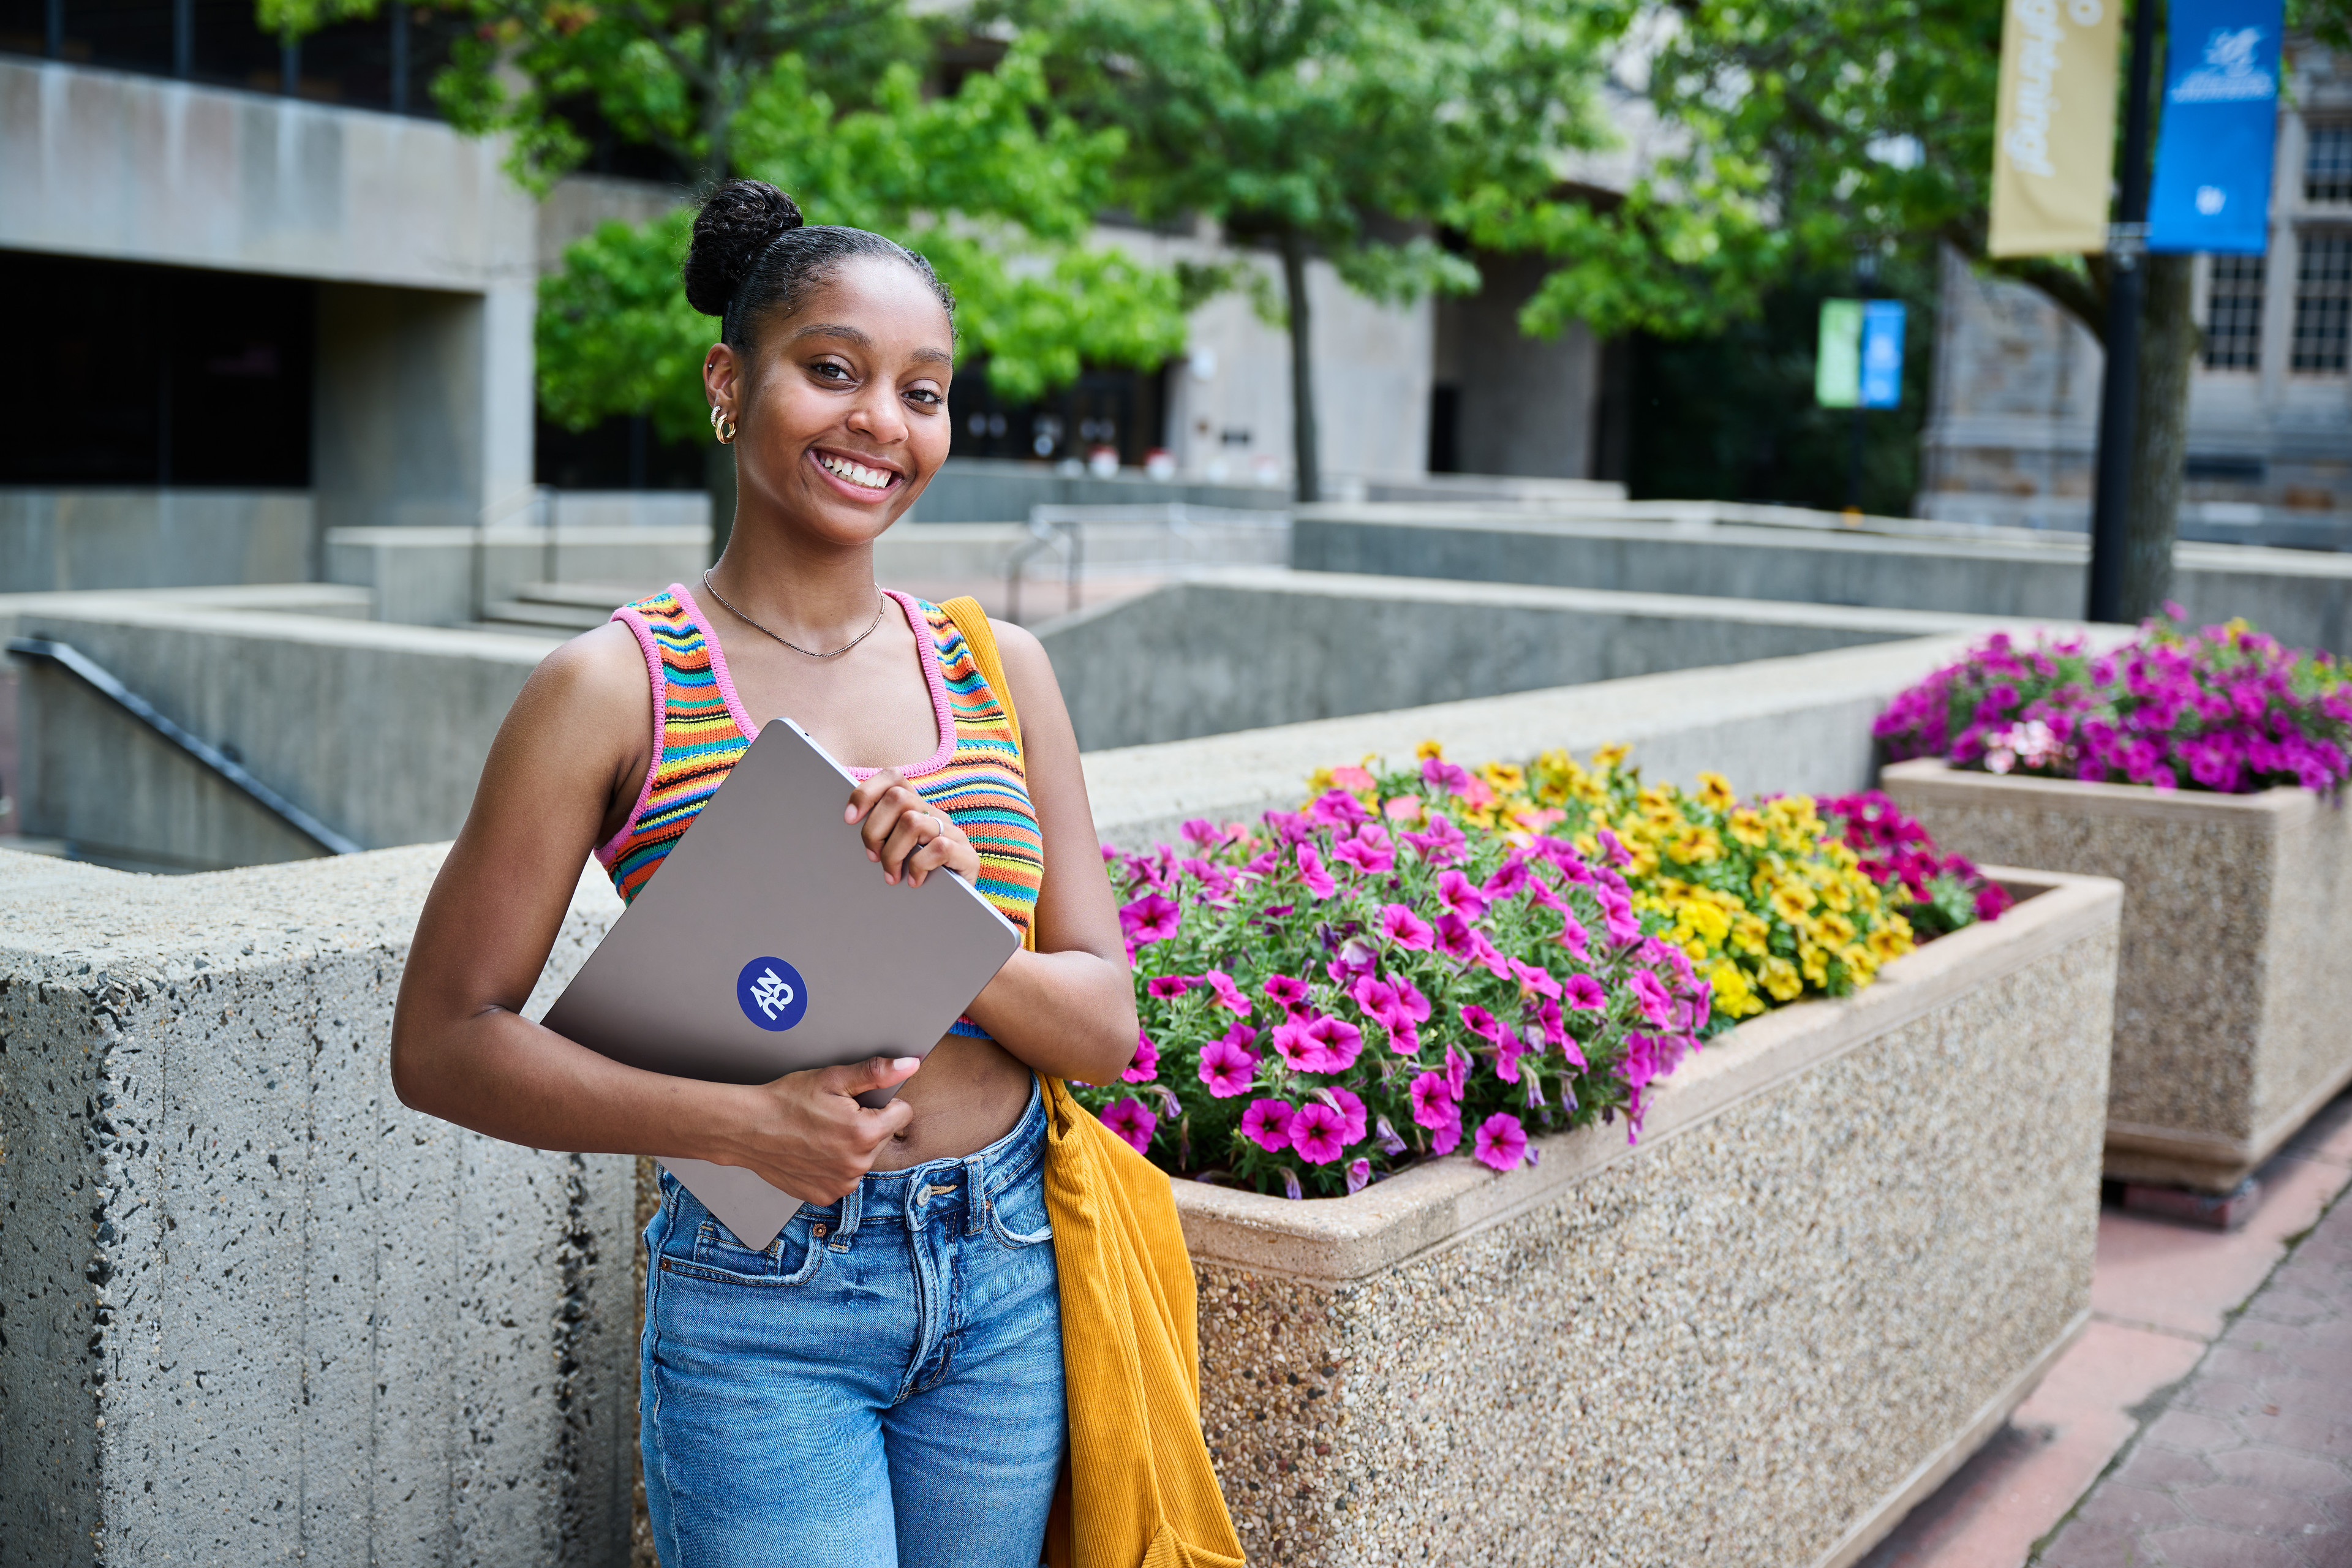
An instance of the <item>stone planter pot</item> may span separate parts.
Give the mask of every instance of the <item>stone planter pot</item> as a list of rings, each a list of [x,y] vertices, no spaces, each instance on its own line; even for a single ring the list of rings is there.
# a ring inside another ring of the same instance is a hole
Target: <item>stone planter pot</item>
[[[1960,772],[1929,760],[1886,767],[1882,786],[1949,849],[1980,860],[2116,878],[2126,886],[2106,1140],[2108,1175],[2225,1193],[2234,1188],[2352,1079],[2352,828],[2343,810],[2300,788],[2235,796]]]
[[[1769,1013],[1715,1041],[1666,1081],[1636,1146],[1619,1124],[1546,1139],[1540,1165],[1499,1177],[1464,1158],[1417,1168],[1349,1198],[1293,1202],[1182,1182],[1176,1188],[1200,1280],[1203,1422],[1244,1544],[1254,1561],[1318,1565],[1517,1561],[1535,1552],[1549,1561],[1838,1568],[1855,1561],[1994,1431],[2087,1320],[2121,889],[2105,879],[1998,872],[2024,900],[2009,915],[1902,958],[1860,995]]]

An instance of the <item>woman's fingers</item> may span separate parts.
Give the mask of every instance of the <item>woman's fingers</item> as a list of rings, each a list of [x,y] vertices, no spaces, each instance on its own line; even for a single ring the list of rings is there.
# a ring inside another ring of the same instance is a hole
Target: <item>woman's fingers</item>
[[[894,770],[886,770],[863,782],[852,792],[844,820],[856,822],[869,859],[881,864],[886,881],[895,885],[903,879],[919,887],[931,871],[946,866],[969,879],[978,876],[978,858],[961,830],[945,812],[931,805]]]

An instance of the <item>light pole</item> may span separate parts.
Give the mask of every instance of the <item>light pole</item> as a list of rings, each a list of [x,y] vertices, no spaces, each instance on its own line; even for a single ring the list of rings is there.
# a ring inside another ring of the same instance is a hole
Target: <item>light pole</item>
[[[2086,618],[2095,622],[2118,622],[2132,618],[2122,602],[2131,523],[2129,501],[2137,427],[2140,319],[2144,297],[2152,80],[2155,66],[2158,0],[2136,0],[2117,216],[2111,227],[2108,248],[2110,266],[2103,380],[2091,531]]]

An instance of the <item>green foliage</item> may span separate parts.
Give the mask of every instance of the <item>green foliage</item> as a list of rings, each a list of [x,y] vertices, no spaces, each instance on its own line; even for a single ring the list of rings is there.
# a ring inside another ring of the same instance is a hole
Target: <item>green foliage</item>
[[[731,133],[739,169],[792,192],[810,223],[843,224],[885,233],[925,253],[959,299],[960,353],[986,354],[992,387],[1017,401],[1076,379],[1083,363],[1155,366],[1184,349],[1183,288],[1176,274],[1085,243],[1096,212],[1107,204],[1125,136],[1114,127],[1087,131],[1053,107],[1036,48],[1016,48],[994,72],[970,75],[955,96],[925,100],[914,72],[901,63],[882,73],[872,107],[841,113],[798,56],[784,55],[746,96]],[[665,439],[697,434],[706,414],[698,368],[717,325],[686,305],[677,276],[692,219],[683,211],[637,228],[614,223],[566,251],[564,271],[542,283],[539,335],[541,398],[551,417],[580,429],[610,414],[649,410]]]
[[[1800,273],[1844,271],[1857,256],[1937,236],[1980,256],[1989,192],[2001,9],[1977,0],[1698,0],[1645,15],[1622,61],[1664,123],[1670,148],[1618,205],[1521,199],[1496,187],[1463,204],[1457,219],[1485,245],[1544,252],[1560,264],[1523,313],[1529,330],[1552,332],[1573,318],[1606,333],[1633,329],[1676,336],[1706,332],[1758,311],[1769,289]]]

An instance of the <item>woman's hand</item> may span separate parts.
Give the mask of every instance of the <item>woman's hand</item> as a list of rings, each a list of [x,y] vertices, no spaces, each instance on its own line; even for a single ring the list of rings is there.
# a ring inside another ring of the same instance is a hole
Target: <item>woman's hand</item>
[[[878,1152],[908,1125],[914,1112],[904,1100],[895,1100],[877,1111],[860,1104],[855,1096],[902,1083],[921,1066],[919,1058],[876,1058],[855,1065],[795,1072],[751,1090],[749,1119],[730,1131],[718,1154],[720,1163],[740,1165],[803,1201],[822,1205],[842,1198],[870,1170]]]
[[[886,882],[894,885],[903,879],[920,887],[930,871],[943,867],[973,882],[979,875],[978,853],[947,814],[929,806],[896,769],[887,769],[860,783],[853,792],[845,813],[845,822],[859,824],[869,859],[881,864]]]

